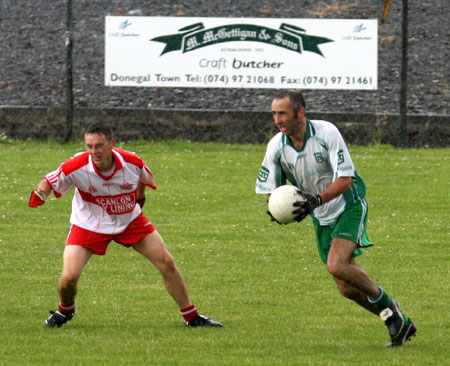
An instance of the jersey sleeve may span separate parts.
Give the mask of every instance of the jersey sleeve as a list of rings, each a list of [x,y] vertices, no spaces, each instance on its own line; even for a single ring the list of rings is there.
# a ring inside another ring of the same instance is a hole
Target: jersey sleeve
[[[45,181],[50,184],[51,188],[53,191],[56,197],[60,197],[65,194],[73,188],[74,184],[72,179],[70,175],[66,175],[63,170],[63,164],[58,169],[47,174],[44,178]]]
[[[279,142],[279,136],[275,136],[268,144],[265,156],[256,181],[255,193],[260,194],[270,194],[279,186],[286,184],[286,175],[283,170],[280,163],[281,154],[281,150]]]
[[[154,181],[153,176],[148,166],[136,153],[117,148],[113,148],[113,152],[120,155],[125,162],[130,164],[136,168],[139,176],[139,183],[151,188],[155,190],[157,188]]]
[[[50,185],[56,197],[60,197],[69,191],[76,186],[72,173],[81,168],[87,165],[89,160],[89,153],[86,152],[82,153],[78,153],[68,160],[61,164],[59,168],[56,170],[47,174],[44,178]]]
[[[151,188],[151,189],[156,190],[156,186],[151,172],[147,165],[143,162],[141,163],[144,163],[140,167],[140,177],[139,182],[144,185]]]
[[[328,144],[329,148],[329,156],[330,164],[334,174],[334,178],[341,177],[355,177],[355,168],[349,152],[344,140],[338,129],[334,125],[331,131],[330,131]]]

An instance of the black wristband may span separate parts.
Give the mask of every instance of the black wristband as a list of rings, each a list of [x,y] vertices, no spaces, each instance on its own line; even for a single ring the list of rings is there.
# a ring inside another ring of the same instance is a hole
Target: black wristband
[[[315,196],[317,200],[318,204],[319,207],[321,204],[322,206],[323,202],[322,198],[319,194]]]
[[[144,206],[146,199],[145,194],[143,198],[142,196],[142,198],[137,200],[137,202],[141,208]]]

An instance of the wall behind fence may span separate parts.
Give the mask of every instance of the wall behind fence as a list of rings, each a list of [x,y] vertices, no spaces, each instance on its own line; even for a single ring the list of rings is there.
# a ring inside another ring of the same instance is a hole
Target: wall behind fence
[[[114,128],[119,141],[144,140],[188,140],[192,141],[259,144],[267,142],[277,130],[270,112],[251,111],[178,110],[115,108],[104,109],[88,108],[79,108],[75,110],[72,141],[82,141],[84,128],[90,123],[101,120],[110,123]],[[65,135],[65,112],[64,108],[20,107],[0,107],[0,137],[25,140],[45,140],[53,137],[62,141]],[[391,114],[309,112],[308,117],[312,119],[324,119],[332,122],[338,126],[347,142],[361,145],[377,143],[397,144],[399,130],[398,115]],[[450,136],[450,117],[434,115],[410,115],[407,134],[407,145],[419,147],[442,147],[449,146]]]

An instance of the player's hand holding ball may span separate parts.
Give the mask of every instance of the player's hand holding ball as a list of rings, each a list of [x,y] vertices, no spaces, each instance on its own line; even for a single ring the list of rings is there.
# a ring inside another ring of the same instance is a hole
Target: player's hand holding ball
[[[40,191],[35,190],[31,192],[29,202],[29,207],[35,207],[33,208],[40,206],[44,204],[47,197],[44,192],[40,192]]]
[[[265,212],[269,215],[272,222],[275,222],[281,225],[282,224],[284,223],[279,222],[271,213],[269,210]],[[284,224],[286,224],[285,222]]]
[[[271,219],[271,220],[280,224],[287,224],[295,221],[300,222],[316,208],[323,203],[320,195],[313,195],[300,191],[295,185],[284,185],[279,187],[270,195],[268,205],[269,210],[267,212]]]
[[[298,215],[293,212],[296,208],[294,205],[294,203],[305,200],[304,196],[301,192],[296,186],[292,185],[283,185],[274,190],[271,194],[268,201],[268,210],[267,212],[271,219],[271,221],[277,222],[279,224],[286,224],[290,223],[295,222],[295,217]]]
[[[306,193],[301,192],[301,195],[306,199],[304,200],[295,202],[292,206],[299,207],[292,212],[295,214],[295,221],[300,222],[305,218],[316,208],[322,204],[322,199],[320,195],[313,195]]]

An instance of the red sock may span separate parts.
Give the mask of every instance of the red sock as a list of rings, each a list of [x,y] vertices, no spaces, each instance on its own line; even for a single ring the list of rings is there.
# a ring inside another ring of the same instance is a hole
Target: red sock
[[[189,322],[196,318],[199,314],[198,311],[194,305],[189,305],[191,306],[181,309],[180,310],[180,311],[185,321]]]
[[[66,314],[71,315],[75,313],[75,302],[73,302],[70,304],[63,304],[61,301],[59,304],[59,311],[62,313]]]

